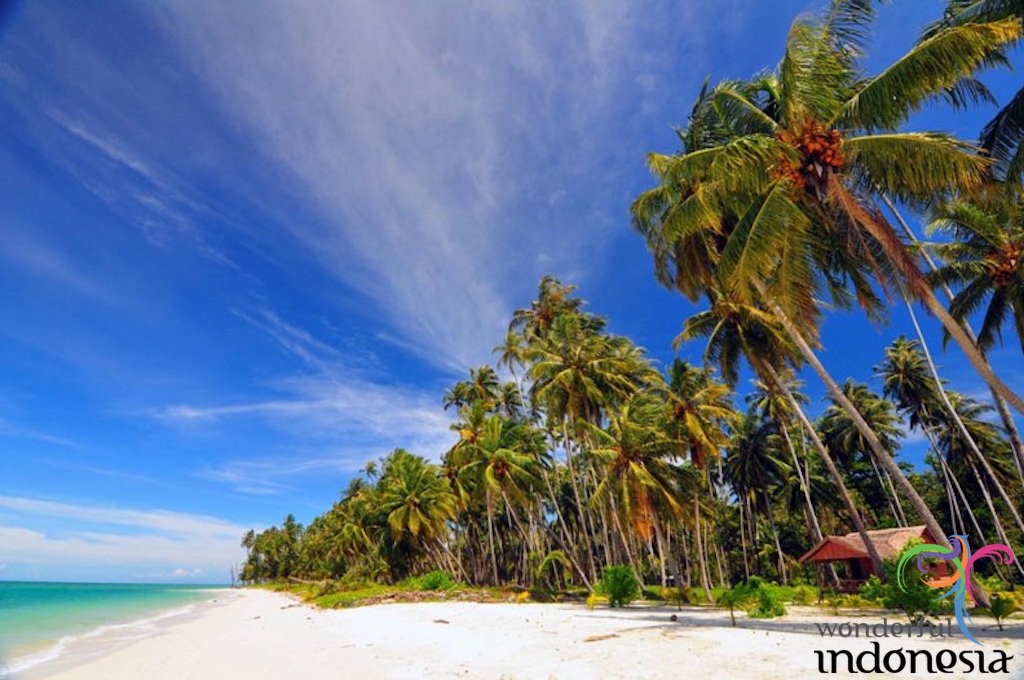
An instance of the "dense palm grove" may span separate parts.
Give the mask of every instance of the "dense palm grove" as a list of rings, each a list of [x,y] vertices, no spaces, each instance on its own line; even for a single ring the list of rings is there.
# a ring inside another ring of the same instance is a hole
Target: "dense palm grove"
[[[604,319],[589,312],[572,287],[546,276],[535,301],[514,313],[495,368],[481,365],[443,395],[459,441],[435,463],[400,449],[367,466],[329,510],[302,528],[290,515],[282,526],[245,535],[244,581],[295,578],[394,581],[440,569],[467,583],[551,589],[594,585],[607,564],[629,564],[644,582],[710,588],[757,575],[783,583],[843,576],[799,564],[796,559],[825,535],[859,531],[870,547],[867,529],[925,524],[936,538],[967,533],[975,544],[997,542],[1019,547],[1024,539],[1024,447],[1014,421],[1024,402],[988,361],[989,350],[1004,339],[1024,352],[1024,152],[1024,89],[1003,107],[974,143],[944,133],[903,130],[914,111],[938,99],[958,108],[993,99],[977,75],[983,68],[1008,62],[1008,49],[1022,38],[1022,2],[954,0],[908,53],[877,75],[864,75],[859,64],[874,10],[870,0],[834,0],[822,15],[797,18],[778,67],[745,80],[703,86],[675,154],[649,156],[657,185],[633,202],[633,223],[648,244],[660,282],[704,306],[685,322],[676,343],[700,343],[704,366],[677,360],[662,370],[628,339],[609,332]],[[878,322],[896,301],[908,311],[916,333],[892,340],[869,374],[838,382],[818,358],[820,322],[829,309],[856,309]],[[944,380],[920,325],[937,321],[991,391],[983,398],[958,392]],[[917,470],[900,460],[901,443],[912,433],[928,442],[925,465]],[[798,374],[820,381],[829,399],[824,411],[809,402]],[[1007,582],[1024,583],[1019,563],[979,566]]]

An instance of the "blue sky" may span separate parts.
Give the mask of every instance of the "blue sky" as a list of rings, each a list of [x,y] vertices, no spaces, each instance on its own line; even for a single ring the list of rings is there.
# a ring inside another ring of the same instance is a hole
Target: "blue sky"
[[[403,3],[241,2],[68,3],[43,0],[12,5],[0,19],[0,295],[4,319],[0,334],[0,579],[169,580],[224,581],[244,529],[272,524],[291,511],[304,523],[327,507],[362,464],[399,445],[435,459],[452,441],[440,394],[469,367],[490,360],[512,310],[528,303],[545,272],[577,284],[592,308],[664,363],[690,305],[656,286],[642,241],[629,228],[628,203],[650,183],[643,155],[677,148],[671,126],[682,123],[703,78],[744,77],[776,63],[792,16],[816,3],[731,0],[716,2]],[[854,314],[827,319],[825,361],[836,376],[867,379],[885,344],[909,327],[897,308],[890,328],[872,328]],[[897,55],[941,4],[903,0],[882,10],[874,61]],[[984,108],[957,116],[936,108],[914,122],[973,136],[993,111]],[[981,394],[981,385],[952,349],[941,358],[944,373],[960,390]],[[1024,384],[1022,355],[1009,344],[992,359],[1009,384]],[[1016,85],[1012,74],[986,78],[1004,98]]]

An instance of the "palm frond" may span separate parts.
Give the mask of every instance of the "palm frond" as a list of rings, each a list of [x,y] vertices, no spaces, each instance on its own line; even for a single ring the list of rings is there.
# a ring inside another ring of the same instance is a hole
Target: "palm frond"
[[[867,189],[887,194],[915,207],[926,205],[939,197],[971,189],[984,181],[988,164],[987,159],[977,153],[976,148],[945,133],[919,132],[866,135],[847,139],[842,146],[850,166],[856,168]]]
[[[756,102],[752,101],[739,83],[731,82],[725,82],[716,86],[713,95],[713,104],[720,120],[727,121],[730,132],[735,135],[754,133],[773,134],[777,126],[776,122],[762,110]]]
[[[842,107],[834,121],[840,127],[872,131],[893,129],[906,121],[911,114],[927,102],[957,86],[966,78],[970,78],[979,68],[1005,62],[1002,47],[1021,38],[1023,29],[1018,18],[998,22],[957,26],[941,32],[917,45],[883,72],[871,79]]]
[[[1003,20],[1015,15],[1019,17],[1024,14],[1024,2],[1020,0],[948,0],[947,7],[940,19],[927,25],[921,39],[925,40],[934,36],[943,31],[955,26],[973,23],[983,23]]]
[[[777,245],[794,234],[805,231],[809,226],[809,219],[791,198],[792,184],[785,178],[774,181],[774,185],[765,195],[763,199],[754,201],[733,230],[722,252],[719,269],[719,276],[728,288],[744,292],[747,299],[753,299],[754,280],[765,280],[778,263]]]
[[[992,157],[991,175],[998,181],[1020,182],[1024,173],[1024,98],[1024,89],[1020,89],[1016,94],[981,131],[979,143]]]
[[[836,48],[853,52],[860,52],[865,46],[869,26],[874,22],[875,16],[874,0],[833,0],[826,16],[824,27]]]

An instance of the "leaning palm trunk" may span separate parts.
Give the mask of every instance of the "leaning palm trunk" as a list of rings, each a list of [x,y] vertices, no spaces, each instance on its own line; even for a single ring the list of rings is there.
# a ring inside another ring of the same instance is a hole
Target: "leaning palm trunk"
[[[746,528],[744,520],[744,503],[738,503],[740,536],[741,548],[745,577],[748,581],[750,576],[750,569],[747,550],[747,541]]]
[[[1013,502],[1009,497],[1005,489],[999,480],[986,457],[982,454],[976,442],[967,429],[959,414],[950,402],[948,395],[939,376],[913,309],[913,305],[904,297],[912,321],[919,339],[930,371],[937,386],[937,390],[944,407],[953,420],[960,434],[964,439],[977,460],[982,466],[992,481],[1020,530],[1024,535],[1024,524]]]
[[[881,472],[873,456],[869,455],[868,457],[879,485],[886,499],[891,514],[899,527],[906,527],[907,523],[906,519],[902,514],[902,509],[899,505],[898,497],[892,485],[891,477]]]
[[[973,461],[969,461],[969,466],[976,481],[982,493],[993,519],[997,534],[1003,543],[1009,545],[1009,540],[1006,534],[1003,526],[996,511],[989,491],[977,469],[977,467]],[[1024,569],[1018,561],[1014,560],[1017,564],[1017,569],[1024,576]]]
[[[841,474],[832,457],[798,401],[770,364],[765,361],[760,367],[786,398],[811,439],[837,488],[856,529],[864,543],[875,571],[880,577],[884,577],[885,572],[882,560],[872,540],[868,534],[861,515],[854,503],[844,482]]]
[[[821,363],[798,329],[785,313],[779,304],[770,298],[762,281],[754,280],[761,295],[795,344],[804,358],[812,367],[826,386],[829,393],[842,408],[846,410],[858,431],[868,444],[876,459],[898,484],[916,512],[922,519],[933,537],[946,548],[951,548],[945,533],[923,499],[910,483],[858,410],[842,391]]]
[[[579,524],[584,536],[584,546],[586,550],[587,560],[590,571],[590,579],[596,582],[597,574],[593,553],[594,532],[589,523],[589,513],[581,498],[576,472],[573,465],[570,440],[567,426],[563,424],[564,442],[564,448],[566,456],[566,464],[571,486],[577,506],[579,517]]]
[[[703,545],[701,526],[701,517],[699,499],[695,497],[693,501],[694,507],[694,539],[698,562],[699,576],[702,588],[705,592],[708,602],[712,601],[710,582]]]
[[[809,487],[809,480],[805,481],[804,475],[794,446],[787,427],[784,422],[780,424],[787,447],[791,455],[804,498],[810,521],[813,535],[815,543],[822,541],[823,537],[817,516],[811,499]]]
[[[580,565],[576,558],[577,548],[571,536],[571,531],[567,525],[562,514],[552,485],[547,470],[542,470],[542,477],[548,490],[558,523],[562,531],[563,539],[569,559],[575,570],[581,577],[589,591],[593,589],[593,585],[587,574]]]
[[[1021,484],[1024,485],[1024,445],[1012,415],[1005,400],[998,391],[990,387],[994,402],[1004,428],[1008,435],[1014,455],[1014,461]],[[888,197],[883,196],[883,200],[900,225],[902,230],[912,244],[920,243],[913,231]],[[922,247],[919,251],[932,272],[936,272],[939,268],[927,250]],[[962,325],[966,333],[972,342],[977,346],[977,339],[966,318]],[[947,299],[951,302],[954,297],[951,289],[946,283],[942,283],[941,287]]]

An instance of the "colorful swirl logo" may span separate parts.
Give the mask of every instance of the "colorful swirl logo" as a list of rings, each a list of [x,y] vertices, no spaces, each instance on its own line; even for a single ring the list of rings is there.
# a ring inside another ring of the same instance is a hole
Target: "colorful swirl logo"
[[[972,554],[967,537],[962,535],[953,535],[949,537],[953,548],[947,551],[945,547],[935,544],[925,544],[914,546],[905,552],[898,563],[897,578],[899,586],[906,591],[903,575],[905,565],[913,558],[917,558],[916,564],[920,580],[930,587],[938,589],[949,588],[935,599],[941,599],[950,595],[954,595],[954,612],[959,627],[964,636],[976,644],[981,645],[970,632],[967,623],[971,618],[966,606],[966,597],[970,595],[972,602],[977,602],[971,580],[972,567],[977,560],[986,557],[991,557],[1009,566],[1015,559],[1014,551],[1008,546],[1003,544],[988,544]],[[938,558],[952,563],[955,568],[951,575],[935,575],[924,562],[930,558]]]

